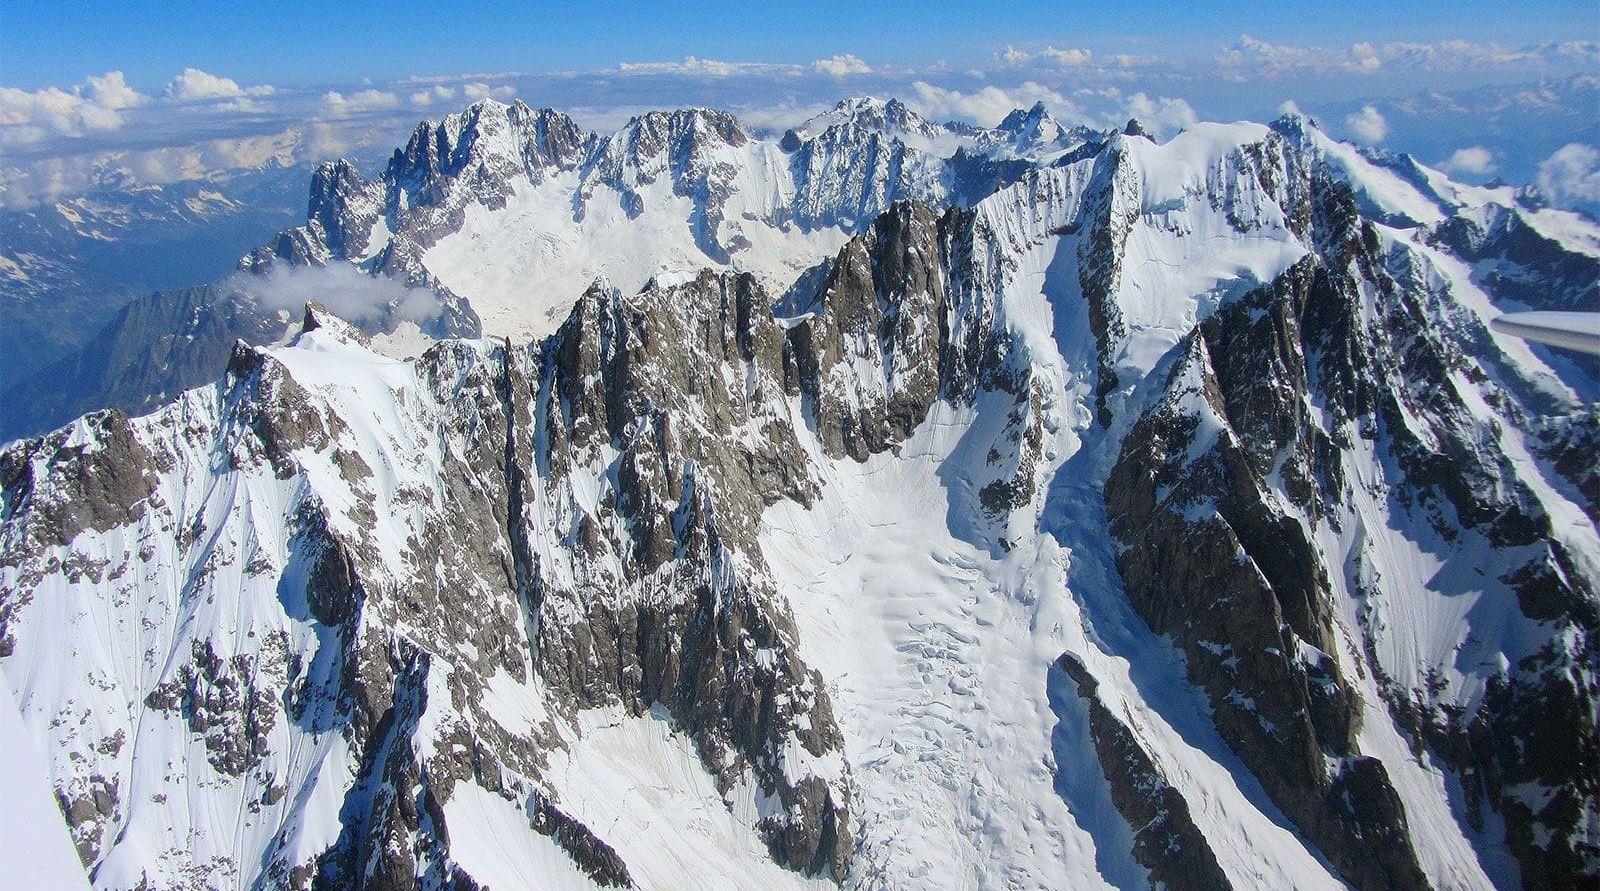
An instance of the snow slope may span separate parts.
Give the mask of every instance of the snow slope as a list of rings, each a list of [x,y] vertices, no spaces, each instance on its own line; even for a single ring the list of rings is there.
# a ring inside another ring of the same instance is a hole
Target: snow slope
[[[9,684],[4,675],[0,673],[0,757],[7,767],[0,775],[0,799],[7,803],[0,811],[0,855],[4,860],[9,881],[21,886],[75,891],[89,887],[56,802],[46,766],[22,720]]]

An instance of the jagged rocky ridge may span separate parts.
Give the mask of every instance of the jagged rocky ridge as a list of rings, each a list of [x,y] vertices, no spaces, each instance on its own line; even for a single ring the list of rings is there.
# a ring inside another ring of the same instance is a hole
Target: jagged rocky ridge
[[[285,230],[240,260],[242,274],[213,288],[197,312],[192,293],[160,292],[112,320],[94,344],[12,384],[4,400],[31,406],[0,421],[0,436],[32,435],[95,407],[144,410],[215,377],[234,338],[264,344],[286,340],[296,322],[274,298],[276,274],[347,263],[391,287],[350,319],[370,334],[413,330],[428,338],[487,335],[527,339],[554,331],[579,293],[598,277],[632,292],[657,271],[713,265],[754,272],[770,290],[780,290],[898,199],[970,205],[1063,151],[1105,137],[1091,130],[1063,128],[1040,106],[989,129],[928,122],[896,100],[855,99],[774,140],[756,138],[726,111],[691,109],[647,113],[607,136],[584,131],[562,112],[485,100],[437,122],[424,122],[370,182],[347,160],[324,163],[311,176],[305,223]],[[139,342],[168,336],[191,339],[208,361],[153,362],[99,349],[103,341]],[[113,388],[83,369],[102,366],[118,379]],[[150,316],[173,317],[177,326],[146,326]],[[418,352],[411,335],[389,350]]]
[[[450,285],[479,307],[491,335],[538,335],[552,329],[598,268],[616,285],[631,292],[661,269],[724,266],[753,273],[771,290],[781,290],[799,272],[826,256],[897,200],[970,205],[1062,152],[1105,138],[1094,130],[1062,128],[1041,105],[992,129],[928,122],[897,100],[853,99],[770,141],[753,136],[727,112],[700,108],[646,113],[607,137],[584,131],[562,112],[485,100],[439,122],[423,122],[377,180],[367,181],[348,163],[325,164],[315,175],[306,226],[292,228],[243,260],[244,268],[263,269],[276,262],[316,266],[341,259],[415,283]],[[485,246],[470,243],[495,216],[494,229],[521,222],[538,228],[548,243],[508,250],[504,236]],[[618,231],[622,245],[574,244],[601,230]],[[492,276],[479,275],[485,261],[498,267]],[[630,229],[649,239],[636,249]]]
[[[141,419],[104,412],[6,450],[0,653],[33,727],[54,746],[57,794],[100,886],[500,886],[534,862],[553,883],[670,887],[691,875],[623,830],[622,799],[597,809],[621,734],[645,734],[693,763],[628,787],[698,789],[715,816],[681,826],[682,857],[770,885],[818,878],[867,887],[1129,886],[1580,887],[1596,874],[1596,514],[1584,374],[1486,329],[1500,280],[1479,275],[1437,234],[1481,208],[1424,193],[1293,116],[1271,125],[1204,125],[1161,146],[1131,132],[1032,172],[968,210],[895,203],[782,306],[748,273],[661,274],[637,292],[591,287],[552,336],[530,344],[446,340],[409,363],[379,357],[355,330],[315,308],[291,347],[236,349],[225,378]],[[510,833],[522,855],[486,854],[463,825]],[[1586,246],[1550,238],[1579,265]]]

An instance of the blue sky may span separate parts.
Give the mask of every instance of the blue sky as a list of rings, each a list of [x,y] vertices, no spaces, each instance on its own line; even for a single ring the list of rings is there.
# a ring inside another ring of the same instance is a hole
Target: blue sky
[[[157,183],[218,176],[266,163],[301,164],[343,154],[376,161],[423,117],[437,117],[484,96],[563,108],[588,127],[604,131],[645,109],[708,104],[732,110],[754,129],[782,129],[848,95],[898,96],[928,116],[992,124],[1011,108],[1041,101],[1067,123],[1109,127],[1135,115],[1156,132],[1169,134],[1200,119],[1269,119],[1290,100],[1342,139],[1413,154],[1464,179],[1533,182],[1555,151],[1578,144],[1576,158],[1600,157],[1600,15],[1595,1],[1505,4],[1424,2],[1262,3],[986,3],[830,2],[474,4],[386,3],[353,8],[288,0],[268,4],[6,0],[0,8],[0,209],[83,191],[112,178]],[[1578,170],[1578,181],[1600,204],[1600,171]]]
[[[1600,37],[1600,15],[1593,0],[1507,4],[1476,2],[1379,2],[1359,0],[1332,3],[1038,2],[928,4],[889,0],[878,2],[651,2],[475,3],[469,11],[449,3],[329,4],[290,0],[269,3],[189,2],[127,2],[8,0],[4,7],[0,82],[25,89],[74,82],[88,72],[121,69],[133,83],[158,83],[188,65],[251,80],[303,86],[462,71],[520,71],[593,70],[625,62],[693,56],[740,61],[803,62],[844,52],[904,66],[979,61],[1020,42],[1080,46],[1102,54],[1149,52],[1204,58],[1243,32],[1274,43],[1331,45],[1360,42],[1463,40],[1507,45]]]

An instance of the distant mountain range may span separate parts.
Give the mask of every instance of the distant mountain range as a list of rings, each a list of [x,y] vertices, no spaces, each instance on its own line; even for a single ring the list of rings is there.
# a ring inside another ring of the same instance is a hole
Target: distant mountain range
[[[0,306],[7,323],[0,327],[0,389],[13,386],[50,363],[78,350],[129,301],[161,289],[178,289],[228,274],[238,255],[304,216],[304,186],[310,166],[249,171],[222,182],[187,182],[164,186],[141,186],[114,182],[92,192],[28,208],[0,210]]]

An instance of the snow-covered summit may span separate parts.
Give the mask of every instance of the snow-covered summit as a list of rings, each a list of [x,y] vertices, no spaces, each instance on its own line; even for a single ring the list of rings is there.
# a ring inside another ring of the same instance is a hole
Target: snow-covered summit
[[[1103,139],[1105,134],[1085,126],[1066,127],[1050,114],[1042,101],[1026,110],[1018,109],[1008,114],[995,128],[979,135],[978,145],[985,150],[1014,157],[1053,158],[1083,145]]]
[[[963,134],[976,129],[964,124],[930,122],[898,99],[885,100],[874,97],[855,97],[840,101],[833,109],[813,116],[789,131],[785,138],[787,142],[796,143],[815,137],[831,127],[850,126],[912,141],[930,142],[954,134]]]

